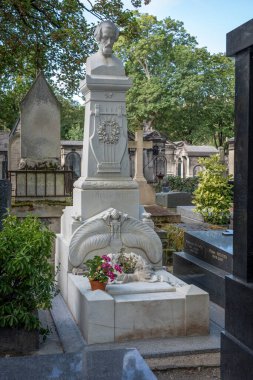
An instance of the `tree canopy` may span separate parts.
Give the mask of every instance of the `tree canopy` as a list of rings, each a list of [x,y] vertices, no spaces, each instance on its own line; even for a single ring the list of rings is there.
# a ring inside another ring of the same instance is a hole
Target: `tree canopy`
[[[131,35],[123,34],[117,45],[117,52],[124,61],[127,74],[133,78],[133,86],[128,93],[127,100],[129,123],[130,128],[135,129],[143,126],[150,127],[163,131],[173,140],[186,140],[191,143],[200,143],[213,142],[218,146],[223,144],[226,137],[230,137],[233,132],[233,104],[234,68],[232,60],[221,54],[211,54],[204,48],[198,48],[196,39],[189,35],[185,29],[182,22],[167,18],[159,22],[155,16],[136,14],[136,33]]]
[[[196,39],[186,31],[182,22],[169,18],[159,21],[156,17],[124,9],[123,2],[116,0],[97,0],[91,1],[71,0],[1,0],[0,5],[0,78],[0,128],[11,128],[18,114],[19,103],[30,86],[39,70],[43,71],[63,105],[63,119],[62,138],[80,138],[82,133],[81,108],[70,99],[78,90],[80,78],[84,78],[86,57],[96,50],[93,34],[95,24],[88,22],[88,15],[93,15],[99,20],[109,18],[121,27],[121,35],[115,47],[116,54],[124,61],[127,75],[133,79],[133,86],[127,94],[127,107],[130,130],[144,126],[164,131],[171,140],[185,140],[191,143],[205,143],[213,142],[218,146],[223,145],[226,137],[233,136],[233,105],[234,71],[233,61],[222,54],[210,54],[206,48],[199,48]],[[132,4],[137,7],[151,0],[131,0]]]
[[[91,16],[95,16],[97,21],[108,18],[114,21],[120,26],[130,29],[134,27],[134,19],[131,11],[124,9],[123,2],[116,0],[96,0],[92,1],[70,0],[1,0],[0,5],[0,94],[2,101],[0,108],[0,128],[10,128],[18,112],[18,105],[22,97],[26,92],[40,70],[42,70],[49,81],[58,92],[66,97],[71,98],[78,90],[80,78],[84,78],[86,58],[94,51],[95,45],[93,34],[95,24],[88,21]],[[149,0],[130,0],[136,8],[149,1]]]

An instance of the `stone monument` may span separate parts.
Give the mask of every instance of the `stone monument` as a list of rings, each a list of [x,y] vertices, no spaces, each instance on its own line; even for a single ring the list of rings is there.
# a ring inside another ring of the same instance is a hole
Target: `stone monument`
[[[10,179],[12,183],[13,196],[19,200],[25,200],[30,197],[42,200],[46,197],[52,200],[64,199],[66,197],[71,196],[72,188],[72,173],[65,170],[61,167],[61,143],[60,139],[61,121],[61,106],[41,71],[20,103],[20,116],[10,134],[9,147],[9,169]],[[71,193],[67,183],[71,181]]]
[[[84,144],[81,176],[74,184],[73,205],[65,208],[61,221],[61,233],[57,236],[56,247],[56,266],[60,266],[58,281],[61,292],[88,343],[99,343],[134,339],[142,337],[160,337],[170,335],[206,334],[208,330],[208,294],[193,286],[189,286],[162,270],[162,245],[160,239],[151,226],[147,213],[140,214],[138,185],[129,175],[129,166],[126,111],[125,110],[125,93],[131,86],[131,80],[125,76],[123,64],[112,54],[112,47],[118,36],[118,30],[112,22],[104,21],[96,28],[95,35],[99,45],[99,51],[87,60],[87,72],[85,81],[81,82],[81,89],[86,99]],[[144,258],[164,282],[150,283],[137,282],[119,285],[107,285],[107,291],[91,291],[87,278],[72,274],[82,267],[83,262],[95,255],[100,255],[119,252],[122,247],[126,253],[133,252]]]
[[[24,167],[33,168],[36,166],[46,167],[51,166],[58,166],[60,163],[60,104],[46,80],[42,72],[40,72],[34,82],[30,89],[20,103],[21,115],[21,139],[20,141],[21,151],[20,170]]]
[[[253,97],[253,69],[252,60],[253,38],[253,19],[227,34],[227,55],[235,57],[235,162],[234,185],[234,238],[233,242],[234,250],[233,275],[227,276],[225,282],[226,289],[225,296],[225,330],[221,337],[221,375],[223,380],[251,379],[253,371],[253,255],[253,175],[252,171],[253,155],[251,144],[253,137],[252,119],[253,113],[252,101]]]
[[[128,147],[135,150],[135,173],[134,180],[138,183],[140,194],[140,203],[144,205],[153,205],[156,203],[155,198],[155,191],[152,186],[148,184],[143,172],[143,149],[152,149],[153,145],[153,141],[143,141],[143,130],[139,130],[135,132],[135,141],[129,141]]]

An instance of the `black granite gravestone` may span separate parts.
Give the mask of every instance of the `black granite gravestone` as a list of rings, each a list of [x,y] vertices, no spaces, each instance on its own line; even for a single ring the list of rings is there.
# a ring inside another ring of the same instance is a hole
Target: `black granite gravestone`
[[[3,179],[4,180],[0,180],[0,231],[2,228],[2,220],[7,211],[7,209],[11,207],[11,183],[9,180]]]
[[[227,56],[235,56],[235,164],[234,187],[234,256],[233,275],[226,277],[225,325],[225,330],[221,336],[221,375],[223,380],[253,379],[253,373],[253,170],[253,151],[252,147],[253,141],[253,19],[227,34]]]
[[[233,243],[231,235],[224,235],[224,231],[218,231],[211,230],[207,231],[196,231],[186,232],[184,238],[184,251],[174,253],[173,258],[173,274],[186,282],[197,286],[208,292],[212,301],[224,307],[225,301],[225,276],[232,273],[233,261]]]

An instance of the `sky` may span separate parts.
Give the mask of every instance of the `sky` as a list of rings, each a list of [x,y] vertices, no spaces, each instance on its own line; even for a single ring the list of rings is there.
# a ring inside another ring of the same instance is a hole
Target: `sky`
[[[226,34],[237,27],[253,18],[253,0],[152,0],[148,6],[143,6],[140,11],[144,13],[148,13],[157,16],[158,20],[166,17],[170,17],[174,19],[182,21],[187,32],[196,37],[200,47],[206,47],[209,52],[213,53],[226,52]],[[128,8],[130,8],[130,0],[123,1]]]

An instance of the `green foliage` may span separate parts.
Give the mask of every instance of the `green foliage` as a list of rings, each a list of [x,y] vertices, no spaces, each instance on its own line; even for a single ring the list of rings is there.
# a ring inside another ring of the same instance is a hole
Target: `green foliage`
[[[199,159],[199,163],[205,167],[205,170],[198,173],[199,180],[199,184],[194,193],[194,200],[193,202],[196,206],[196,212],[199,212],[203,216],[205,221],[214,224],[225,224],[229,222],[231,204],[232,200],[232,186],[228,182],[233,176],[226,176],[226,166],[219,161],[219,155],[214,155],[208,158]]]
[[[135,24],[133,13],[126,9],[122,1],[114,0],[97,0],[85,2],[78,0],[0,0],[0,99],[0,129],[11,129],[19,111],[19,103],[40,70],[44,72],[47,79],[55,90],[58,89],[61,94],[68,98],[79,91],[79,81],[85,77],[85,63],[88,56],[94,52],[97,48],[93,35],[95,25],[86,19],[92,15],[99,21],[109,18],[130,33]],[[138,7],[150,1],[132,0],[133,6]]]
[[[46,334],[47,330],[43,329],[39,320],[35,313],[37,309],[50,309],[54,290],[54,277],[52,267],[48,261],[51,255],[51,251],[54,238],[54,233],[52,232],[36,218],[29,216],[21,220],[15,216],[8,214],[3,223],[3,229],[0,233],[0,327],[13,327],[24,328],[28,330],[38,329],[41,334]]]
[[[83,140],[84,122],[84,107],[78,103],[59,96],[59,100],[62,106],[61,129],[61,138],[68,140]]]
[[[195,177],[182,178],[178,176],[173,176],[171,175],[167,177],[168,187],[169,185],[170,190],[174,191],[180,191],[184,192],[193,193],[195,190],[198,184],[198,179],[199,178]]]
[[[122,34],[116,46],[118,54],[125,63],[127,74],[133,78],[133,86],[127,93],[127,106],[129,127],[133,130],[143,126],[152,127],[166,133],[172,141],[179,140],[184,140],[190,143],[208,143],[212,141],[218,146],[222,146],[226,137],[233,136],[234,66],[233,61],[222,54],[211,54],[204,48],[198,48],[195,38],[189,35],[185,29],[182,22],[167,18],[158,22],[156,17],[149,15],[140,15],[136,12],[136,24],[134,32]]]
[[[101,257],[96,255],[91,259],[87,260],[84,264],[88,267],[88,271],[89,272],[85,273],[85,278],[86,276],[91,280],[93,280],[98,281],[102,283],[107,283],[109,279],[112,281],[117,277],[117,273],[121,273],[122,271],[121,267],[117,264],[112,264],[111,259],[108,255],[104,255]]]
[[[174,251],[178,252],[183,250],[184,244],[184,230],[181,228],[172,224],[168,224],[162,227],[164,228],[162,229],[166,230],[167,234],[168,244],[167,243],[168,248]]]

